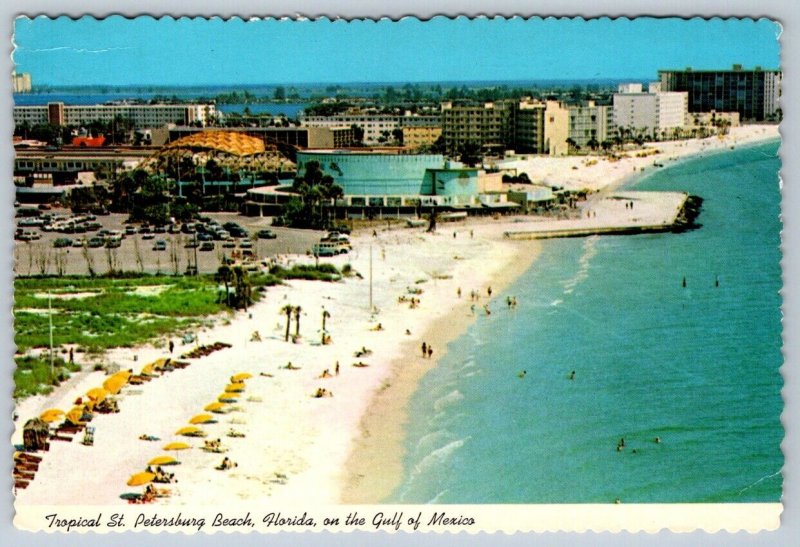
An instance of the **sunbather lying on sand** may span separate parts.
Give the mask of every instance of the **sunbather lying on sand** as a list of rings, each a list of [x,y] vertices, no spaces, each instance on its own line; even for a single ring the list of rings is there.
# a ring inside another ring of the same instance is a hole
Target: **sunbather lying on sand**
[[[217,470],[228,470],[233,468],[238,467],[238,463],[234,462],[227,457],[225,457],[219,466],[216,467]]]
[[[324,388],[318,388],[313,397],[316,398],[333,397],[333,395],[332,391],[330,391]]]
[[[294,365],[290,362],[288,362],[283,368],[287,370],[300,370],[301,367],[298,367]]]
[[[237,438],[241,438],[245,437],[245,434],[238,431],[232,428],[228,431],[227,435],[228,437]]]
[[[143,434],[139,436],[140,441],[141,440],[150,441],[158,441],[161,440],[157,437],[151,435]]]

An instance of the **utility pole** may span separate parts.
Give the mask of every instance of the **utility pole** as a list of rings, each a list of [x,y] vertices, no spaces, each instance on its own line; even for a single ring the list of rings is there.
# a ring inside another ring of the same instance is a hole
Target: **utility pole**
[[[369,308],[371,313],[373,309],[373,252],[372,254],[373,249],[372,244],[370,244],[369,265]]]
[[[49,329],[49,354],[51,374],[51,380],[55,380],[54,371],[54,361],[53,338],[53,330],[52,313],[51,294],[52,293],[48,292],[48,307]]]

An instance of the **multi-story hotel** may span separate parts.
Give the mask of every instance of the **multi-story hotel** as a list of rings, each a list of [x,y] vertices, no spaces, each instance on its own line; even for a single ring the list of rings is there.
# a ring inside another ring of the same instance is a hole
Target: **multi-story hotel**
[[[442,120],[442,133],[448,153],[455,153],[463,146],[468,144],[488,148],[508,148],[515,140],[515,113],[517,106],[514,101],[506,100],[492,102],[478,103],[461,103],[445,102],[441,104]]]
[[[569,135],[568,108],[558,101],[539,101],[525,98],[519,101],[501,101],[478,104],[456,104],[447,102],[442,104],[442,133],[448,153],[457,153],[460,147],[466,144],[477,145],[486,150],[500,150],[513,149],[518,152],[557,155],[565,155],[567,151],[567,139]]]
[[[619,92],[613,95],[613,111],[614,125],[619,129],[626,129],[634,133],[661,138],[671,137],[673,132],[686,126],[688,115],[688,96],[686,92],[663,92],[659,83],[651,83],[647,92],[643,91],[641,84],[623,84],[619,86]]]
[[[14,125],[20,125],[26,122],[30,125],[49,124],[64,126],[85,124],[95,121],[109,122],[119,117],[132,122],[135,128],[147,128],[160,127],[167,124],[185,125],[194,124],[207,125],[216,114],[215,104],[131,104],[69,105],[59,102],[53,102],[46,105],[24,106],[14,106]]]
[[[309,127],[349,127],[356,126],[364,130],[363,144],[373,145],[380,144],[394,139],[393,132],[398,129],[402,129],[406,127],[440,127],[441,123],[439,114],[376,114],[365,112],[350,112],[327,116],[300,116],[301,125]]]
[[[609,105],[598,105],[593,101],[589,101],[585,104],[577,105],[569,105],[569,136],[576,145],[582,148],[587,148],[592,145],[597,146],[613,134],[614,128],[613,107]]]
[[[730,70],[695,70],[688,68],[681,70],[659,70],[659,77],[663,91],[680,91],[688,93],[688,108],[690,112],[738,112],[742,120],[761,121],[775,119],[779,116],[782,74],[780,70],[766,70],[756,66],[753,70],[745,69],[736,63]]]

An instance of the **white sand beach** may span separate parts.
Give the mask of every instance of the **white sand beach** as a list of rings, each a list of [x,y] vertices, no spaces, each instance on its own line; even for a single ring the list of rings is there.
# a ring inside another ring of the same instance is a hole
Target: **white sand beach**
[[[543,243],[505,240],[503,233],[525,225],[512,217],[470,220],[467,224],[441,225],[434,235],[419,229],[398,228],[354,235],[352,254],[326,259],[340,267],[349,262],[358,274],[335,283],[294,281],[268,289],[260,302],[199,333],[199,344],[225,342],[233,346],[190,361],[190,366],[167,373],[141,385],[126,386],[118,397],[120,413],[95,416],[90,425],[95,428],[94,446],[83,446],[80,433],[70,442],[52,441],[30,486],[17,492],[17,505],[126,504],[120,495],[143,490],[125,485],[130,476],[143,470],[150,459],[165,454],[176,456],[182,463],[166,468],[179,482],[160,486],[171,490],[171,496],[157,499],[156,504],[211,504],[267,499],[276,503],[376,502],[390,492],[399,472],[405,405],[421,377],[443,353],[448,342],[481,316],[489,285],[496,294],[531,265]],[[610,189],[641,168],[691,155],[777,137],[778,126],[748,126],[732,129],[728,138],[655,143],[660,153],[642,158],[628,157],[612,163],[603,159],[588,167],[585,157],[527,159],[516,167],[531,177],[572,188]],[[181,437],[174,434],[223,392],[231,376],[244,371],[253,375],[231,413],[213,415],[217,422],[197,426],[207,432],[206,440],[220,438],[226,453],[207,453],[201,449],[204,439]],[[31,397],[18,403],[14,444],[21,444],[23,423],[48,408],[69,409],[75,399],[106,380],[103,372],[81,372],[48,396]],[[145,364],[170,355],[161,345],[111,351],[104,359],[137,373]],[[299,343],[285,342],[286,316],[280,310],[286,305],[302,306]],[[192,449],[167,453],[161,448],[172,441],[188,442]],[[323,308],[330,314],[326,324],[333,343],[321,345]],[[470,291],[482,294],[475,317],[470,311]],[[422,359],[419,345],[424,341],[434,347],[432,359]],[[225,456],[238,465],[226,471],[215,470]],[[174,358],[196,345],[177,343]],[[370,261],[372,265],[372,297],[377,313],[370,310]],[[357,359],[353,353],[366,346],[372,354]],[[333,397],[313,397],[320,387],[332,392]],[[603,210],[611,214],[630,214],[620,207]],[[309,263],[313,258],[298,255],[290,260]],[[244,437],[227,437],[230,429],[243,433]],[[139,440],[142,434],[158,437],[159,441]],[[258,331],[262,341],[251,341],[252,332]],[[413,297],[421,301],[413,309],[408,300]],[[299,370],[281,368],[289,362]],[[320,378],[326,368],[333,377]],[[369,366],[353,367],[359,360]]]

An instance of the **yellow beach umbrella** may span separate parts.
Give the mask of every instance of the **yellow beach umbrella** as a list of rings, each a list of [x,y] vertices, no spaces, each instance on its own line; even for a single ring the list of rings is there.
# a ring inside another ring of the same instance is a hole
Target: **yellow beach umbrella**
[[[147,375],[149,376],[154,374],[154,368],[153,364],[149,364],[145,366],[141,370],[140,374],[143,375]]]
[[[54,409],[47,409],[40,415],[40,419],[47,423],[51,423],[57,420],[61,417],[64,416],[65,412],[59,409],[52,408]]]
[[[242,372],[235,375],[231,377],[231,380],[235,382],[240,382],[244,380],[252,378],[252,374],[246,372]]]
[[[151,366],[155,369],[158,370],[163,369],[169,359],[167,358],[160,358],[155,361],[149,365],[147,366]]]
[[[218,401],[223,402],[231,402],[236,401],[236,399],[241,395],[238,393],[227,392],[222,394],[218,397]]]
[[[228,392],[239,392],[244,391],[245,387],[244,383],[238,382],[240,383],[233,383],[229,384],[225,387],[225,391]]]
[[[145,472],[141,472],[131,476],[127,482],[127,486],[141,486],[150,483],[155,477],[155,473]]]
[[[162,447],[163,449],[168,451],[175,450],[175,451],[180,450],[190,449],[192,447],[186,443],[180,442],[172,442]]]
[[[130,377],[132,375],[132,371],[127,369],[125,370],[121,370],[116,373],[111,377],[118,377],[123,378],[127,381]]]
[[[194,424],[199,424],[206,423],[213,420],[215,418],[209,414],[198,414],[190,419],[189,423]]]
[[[198,427],[192,426],[187,426],[178,430],[175,434],[178,435],[192,435],[200,432],[201,431]]]
[[[75,425],[80,424],[80,419],[83,414],[83,407],[73,407],[66,415],[66,420]]]
[[[99,402],[105,399],[109,395],[108,391],[100,387],[95,387],[86,392],[86,396],[90,399],[96,402]]]
[[[121,376],[116,376],[116,375],[109,378],[103,383],[103,387],[108,393],[113,394],[118,394],[122,387],[128,383],[128,379]]]
[[[205,406],[204,409],[205,411],[214,412],[218,411],[224,408],[225,404],[221,402],[214,402]]]
[[[148,465],[167,465],[179,463],[174,457],[166,455],[162,455],[164,456],[159,456],[152,459],[148,462]]]

